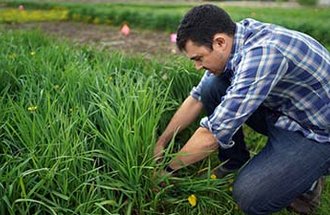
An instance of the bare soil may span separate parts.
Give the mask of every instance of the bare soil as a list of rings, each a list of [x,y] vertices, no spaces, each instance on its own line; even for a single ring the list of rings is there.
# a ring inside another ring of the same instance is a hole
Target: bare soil
[[[127,54],[141,54],[148,58],[155,56],[162,56],[165,54],[170,54],[177,53],[177,51],[174,43],[170,42],[170,33],[155,31],[149,31],[137,29],[131,29],[131,32],[127,37],[120,33],[120,27],[116,27],[105,25],[97,25],[78,22],[41,22],[39,23],[7,24],[3,26],[5,30],[14,29],[26,29],[24,30],[38,29],[47,34],[60,39],[64,39],[74,43],[75,44],[84,44],[91,45],[100,49],[110,51],[116,51],[123,52]]]

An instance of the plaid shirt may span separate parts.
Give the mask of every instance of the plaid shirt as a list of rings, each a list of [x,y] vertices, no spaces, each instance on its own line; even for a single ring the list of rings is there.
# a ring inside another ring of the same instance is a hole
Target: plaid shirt
[[[328,51],[314,39],[305,34],[283,28],[272,24],[262,23],[252,19],[246,19],[238,23],[234,39],[233,49],[225,68],[224,72],[231,74],[231,84],[221,102],[216,108],[212,115],[201,120],[201,126],[209,129],[217,139],[221,147],[226,148],[230,147],[235,143],[231,140],[233,135],[256,109],[261,105],[266,106],[271,110],[281,114],[274,125],[290,131],[300,131],[306,138],[320,142],[330,142],[330,56]],[[199,100],[204,81],[213,76],[210,72],[206,71],[198,86],[192,89],[191,96]]]

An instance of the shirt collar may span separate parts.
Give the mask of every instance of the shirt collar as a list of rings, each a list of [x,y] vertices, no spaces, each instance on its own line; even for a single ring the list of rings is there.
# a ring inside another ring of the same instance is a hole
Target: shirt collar
[[[233,45],[232,48],[231,53],[225,67],[225,72],[229,70],[229,71],[233,71],[234,69],[235,64],[236,66],[237,53],[239,53],[242,46],[243,46],[244,40],[244,30],[245,32],[244,26],[240,23],[236,23],[236,28],[233,41]]]

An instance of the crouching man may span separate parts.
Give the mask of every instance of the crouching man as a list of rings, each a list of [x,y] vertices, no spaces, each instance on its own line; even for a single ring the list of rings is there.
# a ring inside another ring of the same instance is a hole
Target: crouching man
[[[239,169],[233,188],[233,197],[245,214],[269,214],[288,207],[301,213],[311,214],[319,202],[323,180],[330,167],[330,56],[328,51],[316,40],[305,34],[251,19],[245,19],[238,23],[234,23],[225,11],[213,5],[203,5],[192,8],[183,18],[177,31],[177,45],[195,64],[197,70],[204,69],[205,73],[198,85],[192,89],[191,93],[174,115],[167,127],[156,143],[155,156],[160,159],[163,150],[176,131],[186,128],[204,109],[208,116],[200,121],[200,126],[166,169],[171,172],[198,161],[206,157],[215,150],[219,150],[219,159],[227,162],[217,172],[218,178]],[[268,142],[261,152],[250,159],[249,153],[245,145],[242,128],[244,122],[258,132],[268,136]]]

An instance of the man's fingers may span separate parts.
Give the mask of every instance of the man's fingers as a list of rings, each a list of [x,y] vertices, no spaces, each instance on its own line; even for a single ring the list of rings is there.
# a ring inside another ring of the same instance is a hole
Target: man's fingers
[[[157,145],[154,151],[154,157],[156,161],[159,160],[161,160],[163,155],[164,148],[163,147],[159,147],[159,145],[157,148]]]

